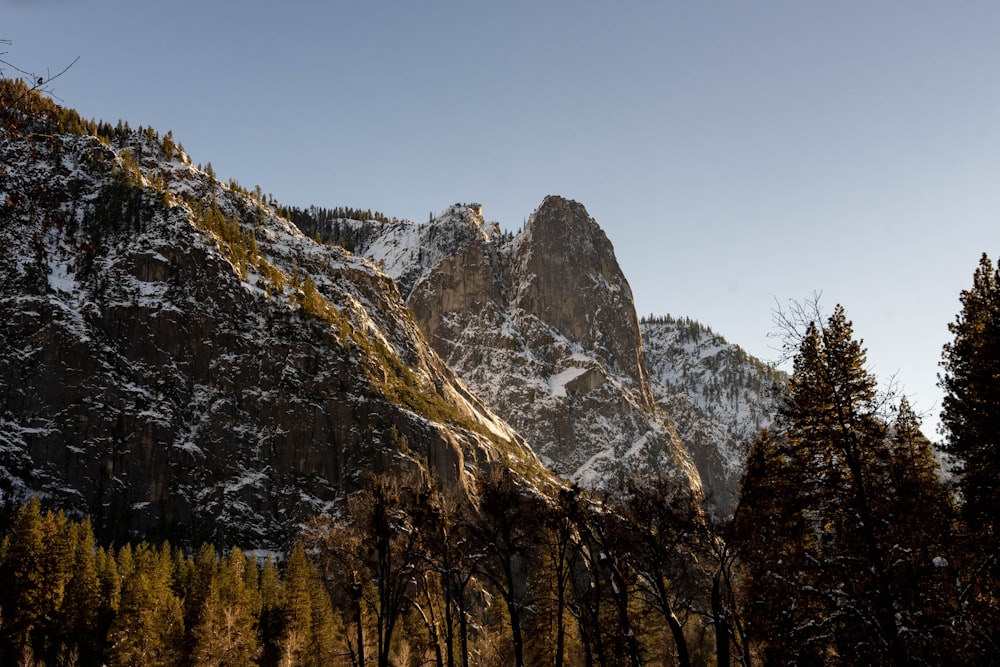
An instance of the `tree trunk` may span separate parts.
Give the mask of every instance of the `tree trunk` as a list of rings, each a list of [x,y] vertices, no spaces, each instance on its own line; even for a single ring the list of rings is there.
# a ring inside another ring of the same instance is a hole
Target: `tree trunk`
[[[361,601],[361,583],[355,579],[351,587],[351,592],[353,607],[355,614],[356,629],[358,663],[359,667],[365,667],[364,631],[362,618]]]
[[[565,646],[565,598],[566,584],[565,561],[561,560],[563,554],[559,554],[560,561],[557,571],[557,596],[556,619],[557,626],[556,632],[555,667],[563,667]]]
[[[677,653],[678,663],[678,667],[690,667],[690,659],[687,644],[683,632],[683,628],[679,620],[669,606],[664,606],[664,615],[675,642]]]
[[[712,610],[716,641],[717,667],[730,667],[730,643],[729,638],[730,628],[722,600],[721,585],[721,572],[717,572],[713,578],[712,597]]]
[[[515,667],[524,667],[523,654],[523,642],[518,609],[511,596],[507,601],[507,606],[510,617],[511,630],[511,634],[514,652]]]
[[[458,606],[459,618],[460,648],[462,663],[462,667],[470,667],[469,662],[468,633],[468,626],[467,611],[465,607],[464,596],[464,590],[459,591],[459,608]]]
[[[628,608],[628,593],[624,579],[620,572],[617,563],[611,562],[610,573],[612,580],[612,594],[615,600],[620,625],[625,634],[625,641],[631,667],[641,667],[641,657],[639,653],[638,641],[632,628]]]

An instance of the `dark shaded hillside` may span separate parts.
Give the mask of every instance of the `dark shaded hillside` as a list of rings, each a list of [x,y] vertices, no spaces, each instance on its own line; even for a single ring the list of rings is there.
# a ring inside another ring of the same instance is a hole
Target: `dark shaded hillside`
[[[88,125],[40,100],[0,136],[0,336],[0,499],[7,506],[37,492],[53,505],[90,516],[103,539],[172,537],[176,541],[262,546],[275,543],[307,516],[320,510],[365,470],[393,467],[430,469],[447,488],[462,493],[468,477],[501,461],[541,478],[546,475],[522,440],[466,390],[427,345],[400,300],[394,283],[366,261],[307,239],[258,196],[193,167],[173,141],[152,131]]]

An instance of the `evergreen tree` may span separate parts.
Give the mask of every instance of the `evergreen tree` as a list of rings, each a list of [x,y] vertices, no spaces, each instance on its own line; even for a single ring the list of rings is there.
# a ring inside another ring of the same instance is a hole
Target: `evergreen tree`
[[[61,513],[42,512],[39,501],[33,497],[16,515],[11,529],[0,545],[0,591],[3,591],[2,614],[2,637],[4,649],[19,654],[26,648],[36,655],[44,655],[48,633],[58,614],[72,570],[72,543],[65,516]]]
[[[864,661],[896,665],[909,664],[914,642],[902,612],[926,613],[918,607],[906,609],[912,585],[925,593],[932,584],[904,573],[918,558],[919,529],[901,508],[913,498],[900,498],[894,485],[903,484],[922,496],[941,493],[935,482],[919,475],[913,450],[894,459],[893,455],[906,449],[900,441],[894,449],[877,395],[875,378],[865,368],[865,353],[840,305],[825,322],[818,317],[818,308],[792,332],[795,350],[794,371],[780,416],[778,436],[759,440],[751,454],[741,496],[737,534],[742,535],[743,553],[753,580],[749,588],[749,617],[757,620],[758,640],[770,660],[854,664]],[[772,545],[747,534],[777,518]]]
[[[302,665],[306,667],[320,667],[331,663],[336,652],[336,639],[342,633],[332,607],[330,596],[316,568],[308,559],[302,542],[297,542],[290,553],[285,568],[281,591],[282,609],[281,631],[277,644],[279,665]],[[274,591],[269,581],[271,576],[266,569],[262,576],[264,588],[262,592],[262,604],[265,611],[273,602]]]
[[[907,640],[912,655],[933,664],[945,664],[954,660],[971,664],[977,661],[977,649],[969,644],[967,630],[960,621],[963,612],[955,585],[959,541],[954,530],[957,514],[952,495],[940,478],[940,469],[929,440],[920,431],[918,419],[905,397],[900,400],[888,443],[889,456],[879,495],[884,528],[881,541],[887,547],[888,571],[895,592],[895,610],[907,632]]]
[[[120,606],[122,578],[119,574],[119,568],[113,552],[102,547],[98,547],[95,554],[95,563],[98,581],[99,599],[98,616],[94,640],[101,648],[102,652],[106,650],[106,641],[111,626]]]
[[[278,660],[281,637],[283,633],[284,623],[283,613],[284,601],[281,578],[278,568],[273,558],[268,557],[261,569],[259,580],[259,601],[260,605],[259,626],[262,648],[262,663],[267,664],[276,664]]]
[[[305,656],[313,631],[312,618],[311,581],[312,571],[301,543],[296,543],[289,555],[284,572],[283,585],[283,631],[280,643],[283,664],[305,664]]]
[[[949,327],[954,339],[945,345],[941,365],[944,373],[939,376],[939,385],[945,392],[941,417],[945,451],[952,457],[964,522],[966,562],[962,568],[963,585],[960,602],[964,610],[965,626],[982,651],[995,654],[1000,648],[996,630],[1000,625],[1000,528],[997,521],[1000,504],[1000,262],[996,268],[984,252],[974,274],[972,287],[960,293],[961,311]]]
[[[64,642],[71,647],[78,647],[85,659],[98,653],[102,646],[98,630],[102,608],[101,591],[93,530],[89,518],[83,521],[71,523],[67,527],[73,548],[71,575],[68,581],[59,614],[59,624],[60,634]]]
[[[170,550],[152,547],[142,542],[133,552],[123,547],[121,554],[133,562],[131,567],[123,567],[124,575],[119,611],[109,631],[109,654],[111,666],[145,665],[151,667],[165,667],[180,664],[184,654],[184,621],[182,604],[171,588],[173,572]]]
[[[340,621],[340,617],[335,614],[329,593],[326,589],[323,581],[315,567],[310,563],[310,575],[311,622],[312,632],[307,653],[307,659],[304,664],[308,666],[325,667],[333,662],[334,656],[338,654],[338,638],[342,637],[344,629]]]
[[[809,599],[801,594],[806,590],[807,554],[811,542],[802,490],[801,471],[796,468],[777,434],[765,430],[754,442],[748,457],[734,519],[734,541],[742,559],[742,606],[747,625],[747,635],[753,640],[765,664],[785,664],[791,662],[805,647],[796,644],[794,637],[796,630],[817,614]]]
[[[256,577],[256,565],[242,554],[238,549],[234,549],[218,563],[209,582],[207,595],[203,603],[198,621],[193,631],[194,643],[191,663],[196,666],[243,667],[253,667],[260,652],[260,645],[257,633],[256,621],[259,610],[255,607],[258,597]],[[252,572],[254,577],[247,576]]]
[[[941,365],[944,370],[938,381],[945,393],[941,418],[945,437],[944,450],[954,458],[964,514],[969,525],[974,527],[995,556],[998,546],[998,509],[1000,505],[1000,265],[996,269],[984,252],[974,275],[972,288],[961,292],[961,311],[948,328],[955,338],[944,347]]]

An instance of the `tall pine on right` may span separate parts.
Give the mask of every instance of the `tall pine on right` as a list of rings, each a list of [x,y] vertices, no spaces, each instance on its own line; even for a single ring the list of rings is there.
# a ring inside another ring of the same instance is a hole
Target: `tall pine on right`
[[[962,590],[963,603],[968,611],[967,622],[974,628],[982,628],[983,639],[994,651],[1000,646],[995,633],[1000,624],[1000,518],[1000,374],[1000,261],[996,268],[984,252],[973,277],[973,286],[960,294],[961,310],[949,329],[954,338],[944,346],[941,364],[943,372],[939,377],[939,385],[944,392],[941,417],[944,450],[952,457],[952,468],[960,498],[967,537],[967,584]]]
[[[961,293],[962,308],[956,320],[948,326],[955,339],[945,345],[941,365],[944,371],[939,377],[939,385],[945,393],[941,418],[945,438],[943,449],[953,457],[965,516],[970,526],[978,526],[981,536],[996,546],[998,515],[1000,511],[1000,268],[995,268],[984,252],[975,273],[972,288]]]

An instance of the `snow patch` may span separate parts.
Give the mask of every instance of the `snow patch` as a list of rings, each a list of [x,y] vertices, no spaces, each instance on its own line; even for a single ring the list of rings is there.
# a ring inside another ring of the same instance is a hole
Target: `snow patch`
[[[547,381],[550,394],[556,397],[567,397],[566,385],[573,380],[587,372],[588,368],[571,367],[570,368],[549,377]]]

